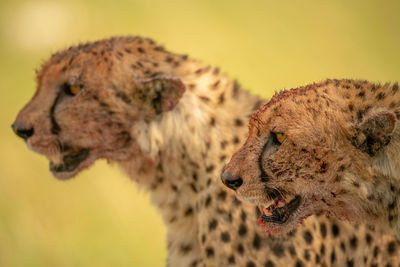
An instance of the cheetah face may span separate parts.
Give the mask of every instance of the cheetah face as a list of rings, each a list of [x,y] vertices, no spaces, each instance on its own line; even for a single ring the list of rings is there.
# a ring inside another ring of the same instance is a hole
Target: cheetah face
[[[397,120],[394,112],[380,108],[362,116],[347,112],[350,105],[353,111],[353,104],[347,103],[346,92],[342,97],[336,87],[330,95],[327,89],[316,90],[319,87],[307,86],[283,92],[274,96],[270,101],[253,114],[249,128],[249,137],[243,146],[233,157],[222,173],[222,181],[229,187],[235,190],[240,198],[260,206],[261,214],[260,223],[267,233],[278,233],[290,231],[305,218],[311,215],[323,213],[331,214],[340,219],[362,223],[366,216],[376,219],[380,211],[374,208],[374,194],[370,192],[388,191],[391,187],[382,183],[383,177],[391,173],[395,165],[390,162],[390,144],[396,128]]]
[[[37,76],[37,91],[28,104],[21,110],[12,126],[15,133],[24,139],[28,147],[38,153],[45,155],[49,160],[50,171],[56,178],[65,179],[72,177],[89,166],[97,159],[101,158],[113,161],[123,161],[135,158],[141,161],[138,165],[144,167],[150,161],[142,151],[135,135],[135,126],[155,120],[162,112],[172,110],[184,92],[184,85],[176,78],[158,75],[146,78],[143,73],[135,72],[130,66],[132,61],[139,60],[131,53],[122,60],[113,59],[113,55],[127,50],[128,45],[132,46],[131,41],[124,46],[123,40],[112,39],[94,43],[78,46],[52,56],[42,67]],[[122,44],[113,43],[121,40]],[[119,49],[114,47],[120,45]]]
[[[322,115],[311,107],[305,112],[300,113],[296,110],[297,106],[290,100],[282,100],[277,103],[273,101],[252,116],[249,128],[249,136],[246,142],[240,150],[234,154],[230,162],[224,169],[222,179],[226,185],[236,190],[237,196],[241,199],[258,205],[262,214],[258,221],[266,232],[274,234],[288,232],[295,228],[305,218],[313,214],[322,212],[327,206],[332,204],[340,188],[328,187],[329,180],[333,175],[332,164],[336,159],[328,151],[337,149],[340,132],[332,131],[330,137],[324,137],[325,123],[334,123],[334,118],[328,113]]]

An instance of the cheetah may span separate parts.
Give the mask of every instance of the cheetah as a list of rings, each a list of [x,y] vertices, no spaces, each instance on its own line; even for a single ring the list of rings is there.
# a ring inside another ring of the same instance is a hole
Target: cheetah
[[[261,206],[262,216],[261,223],[267,232],[276,233],[289,231],[310,215],[325,212],[341,219],[360,223],[367,222],[385,229],[391,229],[398,239],[400,235],[399,206],[400,208],[398,179],[400,174],[400,163],[398,156],[400,137],[397,122],[400,115],[400,95],[398,83],[381,85],[365,81],[345,80],[328,80],[323,82],[282,92],[276,95],[253,115],[250,121],[249,136],[245,145],[235,154],[222,175],[224,182],[234,188],[241,198]]]
[[[379,230],[362,226],[354,227],[346,223],[322,217],[312,216],[296,231],[278,238],[265,235],[257,222],[260,213],[255,206],[238,201],[233,192],[220,183],[219,175],[227,159],[239,147],[247,132],[246,122],[263,101],[241,89],[238,83],[229,79],[216,68],[202,64],[186,56],[169,52],[150,39],[138,37],[115,37],[78,45],[52,55],[42,66],[37,75],[37,90],[30,102],[20,111],[12,127],[16,134],[24,139],[30,149],[47,157],[50,162],[50,171],[56,178],[66,180],[75,176],[98,159],[104,159],[121,167],[132,180],[151,194],[152,203],[156,206],[167,228],[167,266],[286,266],[364,264],[392,264],[400,262],[397,242],[389,235],[381,236]],[[349,245],[348,236],[356,240]]]

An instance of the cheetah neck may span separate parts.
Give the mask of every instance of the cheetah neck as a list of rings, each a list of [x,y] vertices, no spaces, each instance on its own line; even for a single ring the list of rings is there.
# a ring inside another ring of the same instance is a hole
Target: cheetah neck
[[[159,164],[153,177],[138,180],[139,184],[149,189],[152,193],[154,203],[162,208],[166,203],[181,202],[182,198],[187,205],[184,209],[193,208],[198,196],[209,190],[210,187],[220,186],[219,175],[225,163],[244,138],[247,132],[246,122],[253,111],[255,105],[260,103],[258,98],[238,89],[236,84],[221,75],[213,75],[211,71],[199,77],[191,75],[181,79],[188,85],[195,88],[186,91],[178,106],[171,112],[166,113],[157,120],[148,125],[147,130],[137,134],[142,137],[140,146]],[[221,87],[214,90],[210,89],[217,81]]]
[[[135,127],[134,134],[137,138],[142,151],[148,155],[154,163],[152,170],[145,175],[137,176],[131,172],[131,162],[127,162],[121,165],[139,185],[150,191],[152,201],[161,213],[168,230],[169,256],[173,259],[175,254],[184,246],[191,246],[194,254],[198,245],[181,243],[185,240],[199,240],[199,234],[198,215],[204,205],[209,205],[210,197],[217,191],[227,191],[219,180],[220,173],[225,163],[244,139],[247,133],[247,122],[252,113],[261,103],[260,99],[241,90],[236,83],[221,75],[214,69],[204,68],[182,76],[178,76],[185,84],[187,89],[179,103],[173,111],[165,113],[153,122]],[[234,192],[228,192],[233,198]]]

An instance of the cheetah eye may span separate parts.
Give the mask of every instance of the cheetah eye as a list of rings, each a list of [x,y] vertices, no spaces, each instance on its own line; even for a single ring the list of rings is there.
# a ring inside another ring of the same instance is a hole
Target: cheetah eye
[[[287,138],[287,134],[278,132],[279,133],[272,133],[273,137],[275,142],[279,144],[283,144]]]
[[[74,96],[78,94],[81,90],[83,87],[83,85],[71,85],[67,83],[63,84],[62,88],[65,93],[70,96]]]

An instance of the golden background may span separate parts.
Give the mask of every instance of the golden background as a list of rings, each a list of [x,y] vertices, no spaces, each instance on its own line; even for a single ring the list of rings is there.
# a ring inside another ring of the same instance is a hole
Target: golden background
[[[116,168],[101,162],[67,183],[52,178],[48,171],[48,163],[44,158],[29,151],[22,142],[13,135],[10,126],[20,108],[30,99],[35,90],[34,70],[55,51],[77,43],[117,35],[138,35],[150,37],[170,50],[187,54],[206,63],[218,66],[254,93],[269,97],[276,90],[295,87],[327,78],[357,78],[380,82],[400,81],[400,1],[327,1],[323,0],[305,1],[298,0],[284,1],[255,0],[251,1],[204,0],[198,1],[168,0],[119,1],[91,0],[39,1],[1,0],[0,5],[0,198],[0,266],[163,266],[166,256],[165,229],[157,212],[149,203],[149,197]]]

